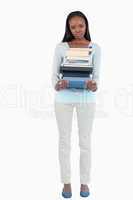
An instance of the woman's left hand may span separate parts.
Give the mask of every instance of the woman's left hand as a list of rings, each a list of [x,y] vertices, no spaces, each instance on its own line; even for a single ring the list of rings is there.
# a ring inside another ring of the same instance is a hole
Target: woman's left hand
[[[88,89],[89,89],[93,91],[94,93],[97,89],[97,85],[96,81],[92,80],[90,80],[86,81],[87,90]]]

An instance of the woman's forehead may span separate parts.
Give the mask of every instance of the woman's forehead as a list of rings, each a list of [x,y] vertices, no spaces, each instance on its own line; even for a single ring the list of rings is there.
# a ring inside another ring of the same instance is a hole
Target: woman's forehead
[[[70,24],[81,23],[85,23],[85,21],[82,17],[78,16],[73,16],[75,17],[72,17],[69,21]]]

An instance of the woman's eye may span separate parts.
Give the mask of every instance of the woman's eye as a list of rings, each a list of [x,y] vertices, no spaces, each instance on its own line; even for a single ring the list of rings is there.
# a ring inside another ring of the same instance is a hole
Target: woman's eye
[[[85,27],[83,25],[79,25],[80,29],[81,28]],[[71,29],[75,29],[76,28],[72,26]]]
[[[76,27],[71,27],[71,29],[74,29]]]

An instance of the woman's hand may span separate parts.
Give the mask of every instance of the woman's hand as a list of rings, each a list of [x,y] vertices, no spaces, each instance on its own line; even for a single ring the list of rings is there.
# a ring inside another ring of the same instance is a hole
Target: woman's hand
[[[59,90],[67,88],[69,81],[65,80],[59,80],[56,85],[55,88],[58,92]]]
[[[88,89],[89,89],[93,91],[94,93],[97,89],[97,85],[95,81],[93,80],[90,80],[86,81],[87,90]]]

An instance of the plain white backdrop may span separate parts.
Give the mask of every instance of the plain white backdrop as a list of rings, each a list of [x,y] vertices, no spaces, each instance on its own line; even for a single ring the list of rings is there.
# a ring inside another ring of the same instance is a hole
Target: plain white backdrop
[[[133,33],[132,24],[132,10],[131,1],[128,0],[124,1],[116,0],[108,1],[104,0],[98,1],[94,0],[92,1],[86,0],[80,1],[72,0],[63,1],[22,0],[1,0],[0,3],[0,200],[42,200],[46,199],[53,200],[59,200],[62,187],[60,180],[58,157],[58,133],[55,119],[53,101],[54,103],[54,91],[51,84],[51,75],[53,56],[55,47],[63,38],[65,31],[65,24],[67,16],[71,11],[80,10],[86,15],[88,19],[91,37],[92,41],[100,45],[102,51],[100,77],[100,85],[97,94],[97,110],[93,128],[92,141],[92,161],[91,184],[90,183],[91,193],[90,200],[132,199],[133,171],[132,173],[133,166],[132,155],[133,147],[132,143],[133,139],[132,129],[133,125],[133,72],[132,37]],[[72,150],[71,154],[72,162],[72,182],[73,200],[79,200],[79,153],[76,115],[74,112],[72,136]]]

